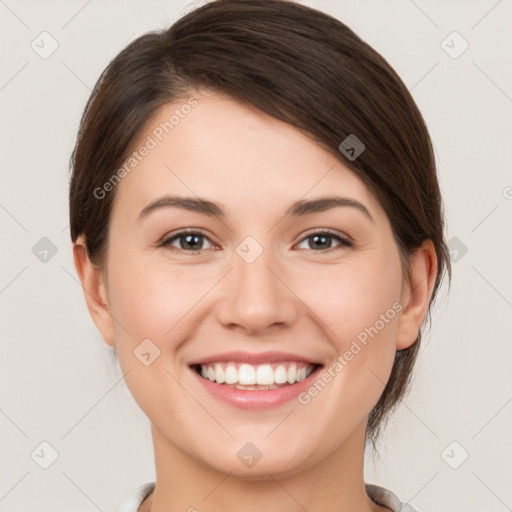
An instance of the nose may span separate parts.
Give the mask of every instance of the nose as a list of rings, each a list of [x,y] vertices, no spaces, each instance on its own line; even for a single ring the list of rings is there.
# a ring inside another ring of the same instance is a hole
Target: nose
[[[287,282],[286,275],[271,257],[270,251],[265,250],[256,260],[249,263],[236,252],[233,257],[233,268],[223,280],[224,294],[217,311],[218,319],[225,327],[242,329],[251,334],[264,334],[283,327],[292,325],[298,317],[300,306],[300,302]]]

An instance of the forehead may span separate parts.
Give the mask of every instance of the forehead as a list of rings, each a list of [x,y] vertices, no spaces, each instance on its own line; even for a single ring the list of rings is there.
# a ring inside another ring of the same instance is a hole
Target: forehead
[[[369,209],[379,209],[377,201],[360,179],[339,160],[297,129],[254,108],[227,97],[213,93],[195,93],[184,99],[162,107],[150,121],[135,140],[131,159],[127,159],[131,166],[117,187],[113,214],[135,217],[148,202],[166,193],[206,198],[225,204],[227,212],[235,215],[242,210],[248,213],[276,210],[279,205],[285,206],[298,199],[336,193],[364,201]]]

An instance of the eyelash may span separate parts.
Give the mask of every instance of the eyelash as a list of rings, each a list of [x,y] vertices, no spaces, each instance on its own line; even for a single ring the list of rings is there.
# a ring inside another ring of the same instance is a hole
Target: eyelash
[[[180,237],[191,234],[200,235],[213,243],[207,235],[200,230],[196,229],[191,229],[187,230],[184,230],[177,233],[160,243],[159,247],[165,247],[173,251],[180,251],[192,254],[198,254],[203,250],[186,250],[171,246],[170,244],[174,241],[179,239]],[[309,234],[300,240],[300,243],[316,235],[326,235],[339,241],[341,246],[349,248],[353,247],[353,243],[347,239],[342,237],[335,232],[329,229],[324,229]],[[330,248],[323,250],[305,249],[309,252],[330,252],[337,247],[330,247]]]

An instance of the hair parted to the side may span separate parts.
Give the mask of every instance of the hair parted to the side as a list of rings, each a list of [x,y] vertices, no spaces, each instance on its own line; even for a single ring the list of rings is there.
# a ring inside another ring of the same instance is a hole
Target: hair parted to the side
[[[134,40],[111,61],[98,80],[85,108],[70,164],[72,169],[69,198],[71,240],[84,233],[90,260],[101,269],[107,253],[110,215],[117,188],[99,199],[94,194],[121,166],[131,151],[134,139],[162,106],[181,99],[202,88],[226,94],[296,127],[338,158],[366,184],[379,200],[387,214],[400,252],[404,274],[408,275],[408,258],[427,238],[433,241],[438,261],[438,270],[427,318],[444,274],[451,276],[449,253],[444,236],[444,214],[432,144],[424,120],[407,88],[385,59],[339,20],[317,10],[286,0],[216,0],[191,11],[167,29],[148,33]],[[368,419],[367,439],[374,444],[387,417],[407,390],[421,340],[421,331],[413,346],[397,352],[389,381]],[[349,134],[354,134],[365,144],[366,150],[354,161],[346,160],[337,147]]]

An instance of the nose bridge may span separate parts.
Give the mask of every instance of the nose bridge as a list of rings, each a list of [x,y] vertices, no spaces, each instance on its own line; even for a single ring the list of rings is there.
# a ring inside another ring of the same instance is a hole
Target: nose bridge
[[[229,278],[229,288],[220,311],[220,321],[226,325],[231,324],[237,324],[252,332],[260,331],[277,324],[288,324],[294,320],[296,313],[292,294],[278,276],[279,274],[277,260],[270,248],[265,248],[252,237],[248,237],[239,244],[233,257],[233,268]]]
[[[240,293],[268,293],[272,291],[272,297],[274,290],[276,277],[270,270],[273,261],[275,267],[275,259],[268,248],[264,249],[261,245],[256,246],[254,241],[244,241],[237,247],[234,259],[234,266],[236,287]]]

